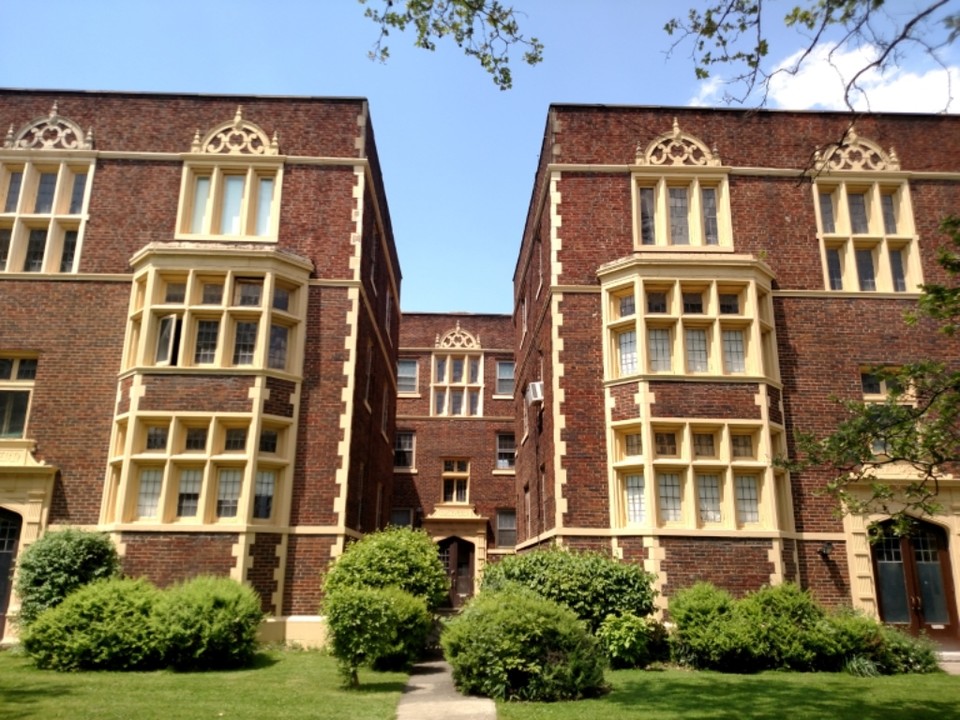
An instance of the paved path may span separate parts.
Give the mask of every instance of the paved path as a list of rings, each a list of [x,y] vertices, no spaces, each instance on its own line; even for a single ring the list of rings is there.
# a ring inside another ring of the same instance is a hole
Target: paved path
[[[938,653],[940,667],[947,673],[953,675],[960,675],[960,652],[956,651],[943,651]]]
[[[496,720],[496,709],[494,701],[490,699],[462,695],[454,687],[451,666],[445,660],[429,660],[415,665],[397,707],[397,720]]]

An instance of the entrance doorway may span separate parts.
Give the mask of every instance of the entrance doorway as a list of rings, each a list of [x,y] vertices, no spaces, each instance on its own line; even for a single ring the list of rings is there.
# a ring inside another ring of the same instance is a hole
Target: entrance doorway
[[[438,546],[439,556],[447,572],[447,576],[450,582],[449,601],[449,607],[457,609],[473,595],[474,579],[474,559],[475,547],[472,543],[457,537],[442,540]]]
[[[12,586],[12,579],[22,523],[21,515],[0,508],[0,639],[4,636],[6,625],[6,616],[9,605]]]
[[[896,625],[913,634],[924,632],[936,641],[953,645],[957,640],[957,614],[946,532],[933,524],[917,521],[909,535],[898,536],[893,533],[891,524],[882,524],[880,538],[872,547],[878,601],[881,619],[886,623]]]

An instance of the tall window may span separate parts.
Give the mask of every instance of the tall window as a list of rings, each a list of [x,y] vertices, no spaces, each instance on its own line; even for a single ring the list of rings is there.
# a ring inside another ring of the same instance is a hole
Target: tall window
[[[720,484],[718,475],[714,474],[697,474],[698,507],[699,518],[701,523],[716,523],[721,521],[720,498]]]
[[[859,181],[837,182],[831,180],[816,184],[818,223],[823,251],[825,286],[831,290],[870,292],[915,292],[922,281],[909,189],[905,182],[863,182]]]
[[[29,406],[37,369],[37,362],[36,358],[11,357],[0,357],[0,440],[5,438],[16,439],[23,438],[26,430]]]
[[[496,364],[497,377],[496,382],[496,394],[501,395],[508,395],[512,396],[514,392],[514,381],[515,363],[512,361],[497,361]]]
[[[416,359],[408,359],[400,358],[397,363],[397,380],[398,392],[402,394],[413,394],[418,392],[418,363]]]
[[[658,486],[660,519],[664,522],[672,522],[679,521],[681,516],[681,495],[680,476],[675,473],[659,473],[658,478]]]
[[[734,482],[737,514],[737,520],[739,524],[754,523],[759,522],[759,505],[758,480],[756,476],[748,475],[737,475]]]
[[[0,272],[25,272],[68,273],[77,271],[77,256],[86,220],[89,180],[94,166],[89,162],[71,160],[60,162],[0,162]]]
[[[186,236],[220,236],[256,239],[275,239],[277,234],[278,193],[280,170],[278,166],[232,166],[188,164],[186,168],[181,203],[179,234]]]
[[[415,466],[415,433],[411,431],[397,431],[395,434],[395,443],[394,468],[410,469]]]
[[[433,354],[433,415],[442,416],[481,416],[482,373],[481,368],[482,359],[480,355],[446,354]]]
[[[515,454],[516,448],[515,437],[513,433],[497,433],[497,446],[496,469],[513,469],[515,466]]]
[[[644,478],[642,473],[629,473],[624,476],[624,482],[626,505],[626,519],[628,524],[643,524],[646,520],[646,503],[644,491]]]
[[[512,509],[498,509],[496,516],[496,532],[495,539],[497,548],[510,548],[516,546],[516,511]]]
[[[468,499],[469,473],[469,461],[460,459],[447,459],[443,461],[442,486],[442,494],[443,502],[452,503],[466,503]]]
[[[725,177],[719,176],[710,176],[690,178],[671,177],[667,178],[653,178],[638,176],[636,180],[636,236],[638,246],[716,246],[732,244],[729,228],[729,210]]]

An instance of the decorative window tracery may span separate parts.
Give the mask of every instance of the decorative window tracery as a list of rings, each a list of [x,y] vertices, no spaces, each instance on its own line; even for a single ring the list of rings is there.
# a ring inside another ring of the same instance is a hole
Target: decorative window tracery
[[[455,328],[447,333],[442,337],[438,334],[434,345],[438,348],[469,349],[480,349],[481,347],[478,334],[476,337],[468,331],[462,330],[458,321]]]
[[[58,114],[58,103],[55,102],[47,116],[35,119],[24,126],[15,134],[12,123],[9,128],[4,143],[4,149],[60,150],[91,150],[93,146],[93,132],[91,127],[85,134],[78,124]]]
[[[197,129],[191,148],[192,153],[226,154],[231,155],[279,155],[278,133],[275,132],[271,140],[261,127],[243,118],[243,107],[239,105],[233,120],[220,124],[208,132],[201,141],[200,131]]]
[[[672,130],[659,136],[641,151],[641,144],[637,144],[636,165],[667,166],[715,167],[722,165],[717,148],[711,150],[705,143],[695,136],[683,132],[680,128],[677,118],[674,119]]]
[[[859,137],[854,127],[850,127],[841,143],[833,143],[815,151],[814,162],[817,171],[850,171],[871,172],[900,171],[900,162],[895,150],[891,147],[889,154],[883,151],[879,144],[871,140]]]

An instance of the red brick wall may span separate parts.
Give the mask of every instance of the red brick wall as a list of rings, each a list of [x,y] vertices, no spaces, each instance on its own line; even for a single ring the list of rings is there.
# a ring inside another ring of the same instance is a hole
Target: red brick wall
[[[321,597],[322,577],[329,567],[331,561],[330,552],[336,540],[331,536],[299,535],[290,535],[288,542],[288,551],[286,567],[282,615],[319,615]]]
[[[126,532],[121,535],[121,541],[126,547],[122,562],[124,574],[133,577],[145,577],[161,588],[189,578],[201,575],[228,575],[237,562],[232,556],[232,548],[238,538],[236,534],[226,533],[146,533]]]
[[[748,592],[770,584],[770,576],[774,569],[773,563],[769,562],[768,554],[772,546],[770,540],[756,539],[734,539],[671,537],[660,537],[660,544],[666,554],[659,567],[666,576],[663,594],[668,597],[680,590],[703,580],[730,591],[736,597],[741,597]]]
[[[250,547],[250,555],[253,561],[252,566],[247,570],[246,579],[261,597],[261,607],[264,613],[271,614],[277,614],[278,609],[272,601],[272,597],[277,589],[277,582],[275,578],[275,571],[279,566],[280,560],[277,556],[277,549],[281,544],[282,536],[274,533],[258,533]]]
[[[266,378],[266,386],[270,394],[269,399],[264,402],[263,412],[267,414],[283,417],[292,417],[294,408],[291,398],[296,389],[295,383],[275,378]]]
[[[701,383],[679,382],[650,382],[650,388],[656,398],[651,410],[653,417],[721,418],[760,419],[761,408],[756,404],[757,384]]]
[[[849,571],[846,559],[846,543],[833,541],[833,550],[827,559],[822,557],[817,552],[822,545],[822,541],[797,541],[800,581],[803,587],[809,588],[816,599],[825,605],[831,607],[842,607],[851,605]]]
[[[192,411],[201,412],[251,412],[253,408],[248,392],[255,382],[251,376],[169,375],[163,375],[145,375],[143,382],[145,391],[139,405],[140,411],[146,412],[153,411],[176,412]]]

